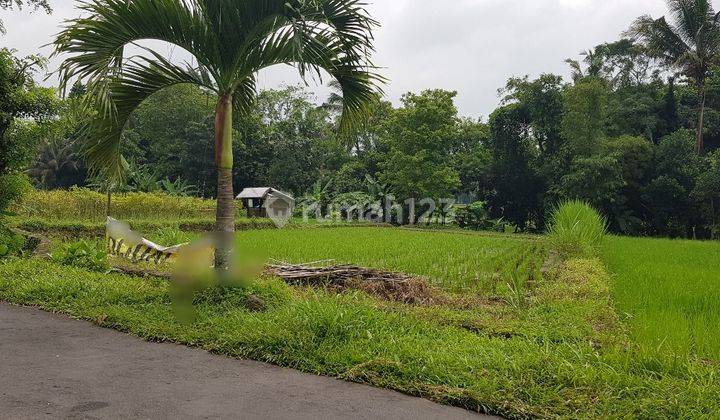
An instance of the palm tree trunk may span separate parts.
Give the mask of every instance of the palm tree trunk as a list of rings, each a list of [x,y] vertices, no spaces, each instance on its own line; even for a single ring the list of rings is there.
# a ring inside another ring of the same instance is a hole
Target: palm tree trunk
[[[698,154],[702,154],[704,151],[704,140],[703,136],[704,124],[704,117],[706,101],[706,91],[705,84],[701,83],[699,87],[700,105],[699,116],[696,137],[696,149]]]
[[[215,269],[222,273],[227,273],[230,267],[233,245],[235,226],[235,206],[232,173],[233,163],[232,140],[232,94],[222,95],[216,108],[215,133],[215,158],[218,175],[216,226],[217,240],[215,256]]]

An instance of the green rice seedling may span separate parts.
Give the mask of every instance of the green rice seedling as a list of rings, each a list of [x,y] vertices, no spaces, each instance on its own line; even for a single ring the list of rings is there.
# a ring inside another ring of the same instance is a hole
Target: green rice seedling
[[[596,255],[607,232],[607,222],[595,209],[585,202],[577,200],[570,200],[558,206],[552,216],[548,233],[548,239],[552,249],[564,258],[577,257],[591,257]]]
[[[275,230],[250,230],[237,233],[238,248],[244,252],[260,252],[275,260],[297,263],[305,263],[329,260],[336,264],[351,264],[413,274],[426,278],[434,285],[452,292],[473,291],[494,294],[505,294],[508,290],[507,283],[522,287],[526,279],[517,278],[517,270],[529,275],[531,270],[522,270],[523,265],[541,266],[545,252],[535,239],[498,235],[490,236],[470,234],[466,232],[434,232],[387,228],[343,227],[321,229],[315,228]],[[522,262],[531,259],[532,264]]]
[[[665,354],[671,357],[694,357],[712,360],[716,363],[720,360],[720,271],[720,242],[618,237],[609,236],[602,248],[602,257],[612,275],[612,290],[617,309],[630,326],[633,338],[645,353],[658,357]]]

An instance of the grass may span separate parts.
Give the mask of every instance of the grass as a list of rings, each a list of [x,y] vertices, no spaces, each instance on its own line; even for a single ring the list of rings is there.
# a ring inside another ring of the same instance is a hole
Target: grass
[[[698,357],[720,362],[720,265],[720,243],[676,240],[611,237],[603,248],[603,258],[613,276],[613,293],[619,312],[625,316],[631,328],[633,339],[648,353],[673,355],[683,357]]]
[[[9,224],[13,227],[32,232],[42,233],[49,236],[84,237],[103,237],[105,233],[105,221],[94,220],[90,221],[79,219],[49,219],[37,217],[27,218],[18,216],[9,218]],[[180,230],[186,232],[209,232],[214,230],[215,224],[215,218],[176,218],[171,217],[164,219],[148,219],[144,218],[136,219],[121,219],[130,224],[132,228],[139,232],[150,233],[166,229]],[[274,223],[268,219],[257,219],[237,218],[236,223],[237,230],[256,229],[276,229]]]
[[[628,353],[624,344],[624,332],[611,308],[606,276],[599,261],[592,260],[571,260],[556,275],[534,288],[525,306],[491,305],[467,309],[447,307],[416,307],[375,300],[361,293],[334,294],[321,290],[292,288],[275,279],[259,279],[247,290],[234,291],[221,298],[198,299],[198,317],[192,325],[176,321],[166,281],[101,274],[57,265],[51,262],[14,259],[0,263],[0,300],[41,306],[49,310],[60,311],[151,340],[184,343],[229,356],[252,358],[306,371],[393,389],[474,410],[514,417],[709,417],[720,415],[716,402],[720,397],[716,368],[689,362],[681,367],[646,363]],[[263,296],[270,305],[265,312],[250,312],[239,303],[250,292]]]
[[[387,388],[478,411],[510,417],[611,418],[720,418],[718,335],[712,328],[718,325],[718,244],[609,238],[604,241],[601,254],[613,277],[598,258],[568,259],[549,271],[540,269],[548,254],[542,238],[466,232],[333,226],[323,229],[296,226],[292,229],[247,230],[236,233],[240,252],[293,262],[327,260],[406,272],[427,278],[431,283],[460,298],[429,306],[414,306],[378,299],[357,291],[335,292],[321,288],[292,287],[275,278],[260,278],[246,289],[200,293],[196,298],[197,316],[193,324],[178,321],[167,281],[91,272],[46,261],[17,259],[0,261],[0,300],[62,312],[151,340],[178,342],[234,357],[250,358],[315,373]],[[179,232],[180,222],[139,219],[131,225],[164,245],[196,238],[199,234]],[[268,304],[265,311],[246,310],[249,294],[260,296]],[[37,224],[55,233],[58,226],[78,221],[34,219]],[[18,219],[18,223],[32,224],[34,220]],[[79,221],[82,226],[99,223]]]
[[[557,253],[566,258],[576,256],[583,257],[590,257],[596,255],[605,236],[606,230],[606,222],[599,212],[586,203],[578,200],[571,200],[560,205],[554,212],[550,221],[550,226],[548,234],[548,239]]]
[[[69,190],[55,190],[51,191],[35,190],[23,196],[22,200],[11,208],[12,212],[23,218],[34,218],[48,220],[63,220],[93,222],[104,222],[106,217],[106,195],[87,189],[77,188]],[[125,219],[161,220],[174,219],[209,219],[215,216],[215,201],[191,197],[184,197],[172,196],[162,193],[124,193],[112,195],[112,213],[116,218]]]
[[[240,252],[248,250],[268,256],[273,259],[295,263],[304,263],[331,259],[338,263],[348,263],[403,272],[427,277],[433,284],[452,292],[475,292],[489,294],[507,294],[511,288],[523,287],[528,280],[538,281],[544,258],[542,241],[501,235],[470,235],[457,232],[434,232],[381,228],[334,228],[330,229],[307,229],[263,231],[251,230],[241,232],[237,235]]]

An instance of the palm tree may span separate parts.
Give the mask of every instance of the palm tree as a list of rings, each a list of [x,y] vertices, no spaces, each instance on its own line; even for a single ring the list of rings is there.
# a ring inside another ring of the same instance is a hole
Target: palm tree
[[[702,153],[704,149],[703,135],[706,94],[706,80],[712,66],[717,65],[720,51],[720,14],[715,13],[710,0],[666,0],[671,13],[673,24],[668,23],[665,17],[654,19],[648,15],[639,17],[628,32],[644,43],[650,53],[678,70],[687,77],[693,80],[698,91],[699,111],[696,136],[698,153]]]
[[[342,115],[344,101],[342,91],[342,87],[337,80],[332,80],[327,85],[330,89],[330,93],[328,97],[322,107],[335,116]]]
[[[149,96],[169,86],[186,83],[197,85],[217,95],[215,126],[215,160],[218,176],[216,228],[221,239],[216,252],[216,268],[227,270],[235,218],[232,172],[233,167],[232,136],[233,112],[247,113],[256,95],[256,75],[261,69],[278,64],[295,65],[302,76],[312,74],[320,78],[323,69],[342,85],[344,100],[342,126],[345,130],[355,125],[366,112],[368,104],[383,81],[367,57],[373,50],[372,30],[379,24],[368,16],[363,0],[84,0],[78,4],[84,15],[68,22],[55,41],[56,53],[68,56],[59,69],[63,88],[76,79],[81,79],[96,99],[99,116],[88,127],[86,152],[91,169],[114,173],[121,173],[120,135],[131,113]],[[163,41],[184,49],[192,55],[194,65],[173,63],[151,48],[140,47],[135,42],[148,39]],[[122,58],[122,48],[132,45],[143,49],[144,54]]]
[[[564,62],[569,65],[571,69],[571,76],[574,82],[575,82],[586,77],[602,77],[604,68],[603,56],[596,51],[589,50],[581,53],[580,55],[584,57],[582,61],[587,67],[587,71],[583,71],[581,62],[577,60],[568,58]]]
[[[53,139],[41,144],[39,151],[38,156],[33,164],[26,172],[32,177],[42,186],[48,189],[64,187],[69,187],[76,181],[80,174],[81,166],[75,143],[71,140],[59,139]]]

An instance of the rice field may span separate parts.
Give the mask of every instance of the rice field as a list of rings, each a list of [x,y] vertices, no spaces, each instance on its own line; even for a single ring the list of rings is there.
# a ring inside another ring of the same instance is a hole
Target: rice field
[[[601,255],[614,276],[611,282],[603,262],[594,257],[558,261],[554,273],[539,280],[546,257],[546,238],[457,231],[433,231],[383,227],[316,227],[237,231],[238,250],[245,255],[298,263],[325,261],[398,271],[419,275],[449,292],[464,294],[432,305],[409,305],[353,290],[338,291],[321,287],[297,287],[264,275],[242,289],[212,289],[196,294],[194,322],[178,319],[171,284],[162,279],[92,271],[51,261],[11,258],[0,262],[0,300],[62,312],[154,341],[183,343],[234,357],[247,358],[392,389],[481,412],[516,418],[713,418],[718,416],[720,356],[718,338],[720,290],[718,278],[720,244],[607,237]],[[201,234],[166,227],[141,231],[158,244],[172,244],[197,239]],[[247,305],[250,296],[264,300],[267,306],[258,310]]]
[[[695,356],[703,359],[720,360],[720,243],[691,241],[618,237],[611,237],[606,241],[603,251],[603,258],[612,276],[613,295],[618,311],[630,326],[633,339],[645,351],[653,355]]]
[[[544,256],[543,247],[539,240],[512,236],[471,234],[459,232],[433,232],[386,228],[371,228],[350,227],[346,228],[269,230],[265,231],[246,231],[237,233],[238,249],[266,255],[271,259],[293,263],[306,263],[332,259],[336,264],[352,264],[395,271],[424,276],[434,284],[452,292],[470,291],[503,294],[511,288],[522,286],[528,279],[539,278]]]

